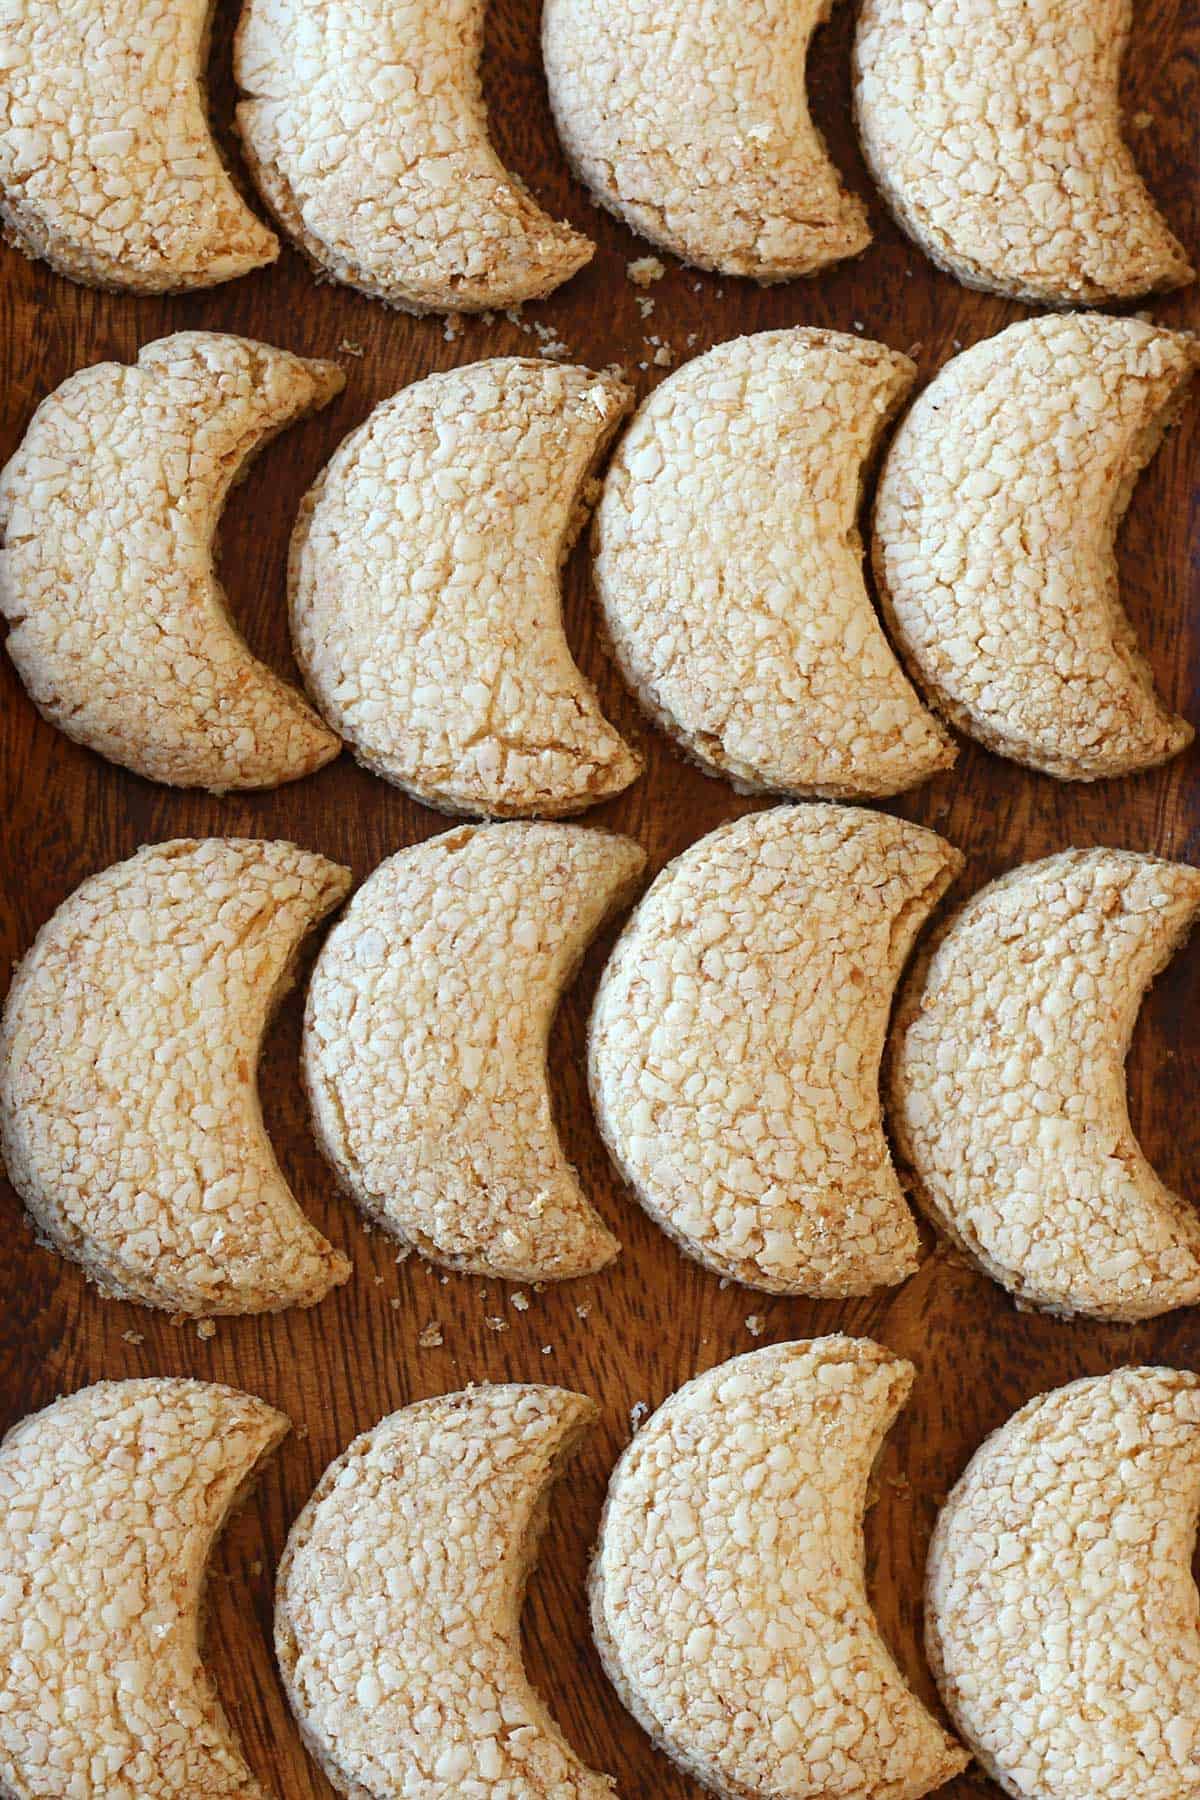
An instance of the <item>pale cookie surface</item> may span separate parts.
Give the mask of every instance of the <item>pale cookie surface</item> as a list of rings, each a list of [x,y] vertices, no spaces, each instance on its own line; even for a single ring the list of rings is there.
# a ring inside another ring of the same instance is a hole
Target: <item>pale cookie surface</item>
[[[1092,780],[1144,769],[1169,759],[1192,741],[1193,727],[1164,707],[1120,601],[1114,541],[1137,478],[1179,410],[1200,357],[1200,340],[1131,319],[1069,314],[1022,321],[949,361],[915,403],[891,443],[875,501],[873,559],[881,603],[899,651],[928,699],[947,719],[997,753],[1062,779]]]
[[[1059,1313],[1134,1321],[1200,1301],[1200,1214],[1159,1180],[1137,1144],[1128,1115],[1123,1065],[1142,995],[1200,916],[1200,870],[1123,850],[1069,851],[1018,869],[979,892],[950,920],[928,953],[920,955],[898,1005],[889,1060],[889,1117],[899,1158],[915,1175],[914,1194],[924,1209],[986,1272],[1024,1301]]]
[[[612,1475],[591,1576],[592,1625],[605,1668],[622,1700],[663,1751],[713,1794],[731,1800],[915,1800],[963,1769],[969,1759],[916,1699],[878,1632],[866,1592],[862,1518],[872,1463],[911,1386],[913,1369],[869,1340],[833,1336],[752,1351],[699,1375],[669,1398],[638,1432]]]
[[[199,1654],[205,1570],[212,1543],[263,1459],[287,1433],[289,1420],[257,1398],[225,1386],[163,1377],[100,1384],[81,1390],[17,1424],[0,1445],[0,1789],[13,1800],[232,1800],[269,1800],[246,1764]]]
[[[917,1268],[918,1232],[894,1172],[882,1124],[878,1077],[893,990],[921,925],[961,866],[960,854],[932,832],[872,811],[810,804],[771,809],[722,826],[686,852],[659,875],[623,933],[602,976],[590,1026],[589,1081],[600,1130],[621,1172],[648,1213],[684,1250],[718,1273],[770,1291],[844,1297],[901,1281]]]
[[[326,404],[344,385],[339,369],[233,336],[187,331],[144,347],[134,365],[102,363],[75,374],[43,401],[0,479],[0,609],[12,625],[6,648],[41,715],[73,739],[153,780],[216,791],[270,786],[305,775],[336,757],[340,744],[296,690],[254,657],[233,625],[213,563],[213,538],[226,495],[253,455],[285,426]]]
[[[9,1176],[45,1238],[82,1267],[105,1293],[189,1315],[256,1312],[314,1303],[349,1274],[349,1263],[302,1217],[266,1136],[257,1094],[256,1065],[269,1013],[291,984],[301,939],[345,897],[350,871],[285,842],[209,838],[154,844],[83,882],[49,920],[15,973],[0,1028],[0,1140]]]
[[[527,1679],[522,1662],[518,1615],[545,1521],[549,1489],[598,1409],[582,1395],[537,1385],[487,1385],[409,1405],[361,1436],[330,1466],[293,1528],[278,1574],[275,1646],[286,1689],[308,1747],[340,1793],[366,1800],[605,1800],[613,1783],[580,1763]]]
[[[1194,1373],[1166,1368],[1127,1368],[1078,1381],[1030,1401],[979,1449],[941,1511],[929,1553],[925,1611],[927,1652],[947,1708],[987,1774],[1019,1800],[1191,1800],[1200,1789],[1200,1603],[1191,1570],[1200,1487],[1200,1382]]]
[[[649,715],[709,772],[726,775],[742,788],[846,798],[889,795],[951,765],[955,752],[945,732],[921,704],[889,648],[865,587],[857,519],[865,462],[913,381],[914,364],[880,344],[834,332],[803,328],[734,339],[684,365],[646,400],[613,458],[593,525],[595,581],[617,663]]]
[[[810,117],[805,77],[809,39],[830,11],[831,0],[660,0],[546,0],[543,11],[543,54],[558,132],[569,160],[596,200],[650,240],[698,266],[769,282],[802,276],[862,251],[871,239],[864,205],[846,190]]]
[[[602,716],[594,692],[573,661],[562,626],[559,570],[595,498],[593,473],[630,403],[629,390],[607,376],[533,360],[497,359],[430,376],[383,402],[343,444],[303,503],[292,540],[290,579],[293,636],[298,659],[319,708],[365,766],[445,811],[502,816],[576,813],[623,790],[640,773],[640,761]]]
[[[148,293],[203,287],[231,279],[275,260],[278,241],[244,204],[224,167],[208,126],[204,86],[211,8],[209,0],[15,0],[4,8],[4,47],[0,65],[0,231],[28,255],[43,258],[60,273],[90,285]]]
[[[971,286],[1048,304],[1090,304],[1176,287],[1192,278],[1187,256],[1155,209],[1122,138],[1117,82],[1132,15],[1132,0],[977,0],[969,7],[947,0],[863,0],[854,54],[856,111],[865,159],[898,221],[933,261]]]
[[[507,307],[547,294],[591,259],[594,247],[587,238],[544,214],[519,180],[505,169],[491,144],[479,72],[486,0],[325,0],[316,9],[299,0],[246,0],[235,42],[235,78],[248,96],[237,108],[237,125],[259,188],[277,220],[318,268],[395,306],[411,311],[470,311]]]
[[[392,857],[364,884],[323,948],[309,988],[304,1037],[305,1073],[317,1136],[345,1188],[372,1219],[439,1262],[481,1274],[532,1281],[592,1273],[613,1259],[619,1245],[590,1206],[558,1141],[548,1085],[547,1046],[554,1009],[594,933],[632,897],[646,861],[641,848],[626,838],[570,825],[507,823],[455,830]]]

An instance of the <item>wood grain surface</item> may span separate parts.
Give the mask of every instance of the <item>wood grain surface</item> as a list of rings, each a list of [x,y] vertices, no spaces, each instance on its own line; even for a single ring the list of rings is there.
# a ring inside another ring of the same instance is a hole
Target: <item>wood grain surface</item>
[[[582,1578],[608,1472],[629,1435],[634,1403],[656,1404],[690,1375],[736,1353],[767,1342],[837,1330],[869,1334],[916,1363],[913,1399],[888,1441],[867,1526],[871,1591],[886,1636],[921,1695],[935,1699],[919,1646],[923,1556],[938,1502],[984,1435],[1031,1395],[1072,1378],[1144,1359],[1200,1368],[1200,1324],[1192,1311],[1125,1328],[1018,1313],[1003,1293],[931,1240],[920,1272],[903,1287],[844,1304],[781,1300],[724,1284],[684,1259],[641,1213],[610,1169],[589,1113],[582,1070],[586,1013],[608,943],[596,946],[555,1024],[554,1091],[564,1141],[624,1252],[603,1276],[532,1294],[527,1312],[514,1310],[506,1287],[395,1259],[395,1246],[339,1198],[308,1132],[298,1075],[299,996],[294,994],[271,1031],[261,1070],[266,1119],[304,1210],[354,1259],[352,1281],[313,1311],[219,1323],[211,1339],[150,1311],[100,1298],[75,1267],[36,1245],[12,1188],[0,1186],[7,1264],[0,1301],[0,1424],[98,1378],[178,1372],[235,1383],[286,1409],[298,1427],[219,1549],[213,1567],[207,1658],[256,1772],[276,1794],[299,1800],[332,1792],[304,1753],[278,1686],[271,1653],[272,1574],[290,1523],[325,1465],[357,1432],[405,1402],[483,1379],[554,1381],[595,1395],[604,1415],[558,1495],[524,1617],[529,1668],[575,1746],[627,1796],[680,1800],[699,1791],[651,1748],[607,1687],[587,1630]],[[583,363],[627,365],[643,395],[661,375],[647,337],[661,337],[680,359],[739,333],[803,322],[860,330],[916,356],[924,381],[959,348],[995,332],[1029,309],[967,291],[934,269],[894,228],[871,189],[849,123],[849,8],[817,38],[810,73],[815,113],[848,180],[871,201],[875,241],[862,258],[811,281],[766,290],[671,265],[644,318],[625,265],[649,248],[592,205],[567,172],[552,131],[537,52],[537,0],[493,0],[484,73],[498,148],[549,208],[591,233],[599,248],[591,268],[518,321],[412,319],[315,279],[293,251],[257,276],[192,297],[135,300],[81,290],[10,250],[0,253],[1,455],[12,452],[37,401],[74,370],[183,327],[231,330],[344,363],[348,388],[329,410],[278,439],[230,501],[220,562],[234,613],[257,653],[292,675],[283,590],[286,544],[298,499],[339,441],[384,395],[429,372],[497,354],[537,352],[543,324]],[[313,778],[271,793],[222,799],[153,786],[75,746],[39,720],[6,658],[0,658],[0,963],[6,974],[52,909],[86,876],[148,841],[189,834],[282,835],[350,864],[361,880],[389,853],[446,828],[448,822],[342,758]],[[1016,863],[1071,845],[1112,844],[1200,861],[1200,766],[1196,749],[1150,775],[1092,786],[1062,786],[965,745],[956,768],[893,807],[947,835],[969,858],[960,895]],[[1120,539],[1125,600],[1169,704],[1200,719],[1196,472],[1200,469],[1200,408],[1190,409],[1142,480]],[[1192,0],[1142,0],[1126,65],[1123,98],[1141,168],[1193,258],[1200,253],[1200,7]],[[645,778],[588,819],[632,833],[648,848],[653,869],[750,804],[685,764],[643,720],[599,649],[583,553],[568,569],[568,634],[611,719],[647,753]],[[1177,957],[1143,1009],[1130,1065],[1131,1110],[1144,1147],[1168,1183],[1188,1192],[1200,1150],[1195,1090],[1200,1068],[1200,947]],[[232,4],[220,7],[211,68],[214,103],[230,156]],[[1200,287],[1154,304],[1162,323],[1200,325]],[[973,1773],[943,1791],[960,1797],[998,1791]],[[442,1347],[418,1347],[428,1322],[441,1325]]]

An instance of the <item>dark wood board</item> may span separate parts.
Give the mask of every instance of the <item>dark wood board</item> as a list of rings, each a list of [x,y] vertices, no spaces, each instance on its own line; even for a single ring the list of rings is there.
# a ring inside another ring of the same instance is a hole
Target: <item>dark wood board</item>
[[[627,1797],[685,1800],[699,1791],[651,1747],[608,1689],[588,1634],[582,1582],[608,1471],[628,1436],[634,1403],[656,1404],[692,1374],[756,1344],[746,1319],[761,1316],[760,1344],[835,1330],[869,1334],[917,1364],[916,1391],[888,1442],[867,1527],[871,1592],[885,1633],[921,1695],[935,1699],[919,1646],[923,1555],[939,1499],[984,1435],[1035,1392],[1130,1361],[1160,1360],[1200,1369],[1200,1318],[1186,1310],[1147,1325],[1108,1327],[1017,1312],[1002,1292],[929,1240],[927,1261],[905,1286],[848,1303],[793,1302],[722,1284],[679,1255],[622,1190],[595,1135],[581,1075],[586,1015],[607,944],[595,948],[555,1024],[555,1096],[567,1147],[625,1251],[603,1276],[534,1294],[527,1313],[514,1311],[501,1284],[441,1274],[414,1257],[397,1267],[394,1246],[339,1199],[308,1132],[297,1069],[300,999],[294,995],[270,1033],[261,1072],[266,1114],[282,1163],[307,1213],[354,1258],[352,1281],[313,1311],[220,1323],[210,1340],[153,1312],[100,1298],[74,1267],[35,1245],[16,1195],[0,1183],[6,1265],[0,1299],[0,1425],[98,1378],[177,1372],[232,1382],[280,1405],[298,1426],[217,1552],[213,1567],[207,1660],[260,1778],[288,1800],[331,1793],[303,1751],[275,1676],[270,1645],[273,1570],[291,1521],[326,1464],[356,1433],[405,1402],[482,1379],[552,1380],[593,1394],[604,1413],[558,1497],[524,1617],[530,1670],[577,1749]],[[537,50],[537,0],[492,0],[485,78],[498,148],[554,213],[568,216],[599,244],[593,266],[517,323],[408,318],[314,279],[293,251],[260,275],[195,296],[144,300],[89,293],[8,250],[0,252],[1,456],[11,454],[38,399],[74,370],[183,327],[226,329],[344,362],[348,388],[329,410],[277,440],[230,502],[220,557],[234,612],[258,654],[290,674],[283,559],[298,498],[343,436],[385,395],[433,370],[539,347],[530,323],[549,324],[582,363],[625,363],[643,393],[660,377],[644,339],[658,334],[681,358],[741,332],[806,322],[862,331],[916,355],[925,380],[959,347],[990,335],[1029,309],[964,290],[906,243],[873,196],[874,243],[862,258],[811,281],[766,290],[671,265],[643,319],[625,265],[649,248],[595,208],[568,174],[552,130]],[[351,864],[360,880],[388,853],[447,828],[447,821],[343,759],[313,778],[273,793],[220,799],[153,786],[76,747],[39,720],[6,658],[0,657],[0,965],[7,974],[49,912],[86,876],[149,841],[188,834],[281,835]],[[1067,846],[1106,843],[1200,861],[1200,755],[1195,749],[1150,775],[1092,786],[1062,786],[965,745],[956,768],[892,807],[941,831],[968,855],[962,894],[1014,864]],[[1167,701],[1200,720],[1200,407],[1191,408],[1141,481],[1119,544],[1125,599]],[[1125,68],[1123,98],[1141,168],[1185,245],[1200,255],[1200,7],[1191,0],[1142,0]],[[648,849],[653,869],[750,803],[686,765],[640,717],[598,646],[583,554],[568,569],[568,633],[612,720],[647,753],[645,778],[588,819],[633,833]],[[1192,1102],[1200,1072],[1200,948],[1177,957],[1142,1011],[1130,1064],[1131,1110],[1144,1147],[1168,1183],[1188,1192],[1200,1154],[1200,1116]],[[817,38],[810,81],[816,116],[852,185],[872,195],[849,120],[849,7]],[[211,67],[215,107],[227,140],[234,3],[221,5]],[[1200,286],[1152,305],[1162,323],[1200,325]],[[960,1797],[998,1792],[973,1773],[943,1791]],[[417,1335],[436,1318],[445,1343],[422,1350]]]

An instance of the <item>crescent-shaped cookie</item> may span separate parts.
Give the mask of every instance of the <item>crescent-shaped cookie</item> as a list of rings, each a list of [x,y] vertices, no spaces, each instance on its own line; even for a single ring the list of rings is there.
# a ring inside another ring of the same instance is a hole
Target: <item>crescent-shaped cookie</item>
[[[83,882],[49,920],[15,973],[0,1027],[0,1141],[8,1174],[45,1238],[109,1294],[190,1315],[258,1312],[314,1303],[349,1274],[349,1263],[302,1217],[266,1136],[256,1088],[256,1063],[270,1012],[291,984],[302,938],[346,896],[350,871],[288,843],[217,838],[154,844]]]
[[[574,169],[596,200],[645,237],[697,266],[771,282],[806,275],[863,250],[871,239],[864,205],[845,187],[810,116],[805,77],[809,38],[831,10],[832,0],[701,0],[544,0],[542,49],[559,138]]]
[[[720,1800],[807,1800],[836,1795],[861,1800],[916,1800],[963,1769],[969,1759],[916,1699],[880,1635],[865,1591],[863,1517],[872,1463],[912,1384],[913,1367],[868,1340],[835,1336],[778,1345],[732,1359],[686,1383],[643,1425],[613,1471],[590,1581],[594,1635],[606,1670],[621,1699],[662,1750]]]
[[[937,1523],[929,1555],[925,1612],[927,1652],[946,1706],[986,1773],[1016,1800],[1190,1800],[1200,1786],[1200,1601],[1191,1571],[1200,1488],[1200,1382],[1192,1372],[1146,1366],[1081,1380],[1032,1400],[984,1443],[951,1493]]]
[[[912,361],[872,341],[812,327],[732,339],[690,362],[660,385],[642,406],[612,460],[593,526],[596,586],[617,664],[649,715],[707,771],[729,777],[741,788],[841,798],[885,796],[909,787],[951,764],[956,753],[946,734],[921,704],[887,644],[864,583],[857,523],[864,466],[916,374]]]
[[[317,706],[364,765],[429,804],[453,813],[556,816],[580,811],[625,789],[640,771],[640,761],[602,716],[593,690],[573,661],[562,626],[559,572],[594,500],[593,474],[632,399],[628,389],[609,377],[536,360],[497,359],[426,377],[385,402],[345,441],[302,505],[292,541],[290,572],[292,627],[297,657]]]
[[[1122,137],[1117,81],[1133,12],[1132,0],[976,0],[971,6],[912,4],[910,0],[865,0],[859,13],[854,57],[855,105],[863,151],[874,178],[901,226],[934,262],[968,285],[1050,305],[1095,304],[1179,286],[1193,277],[1186,254],[1154,207]]]
[[[18,0],[5,8],[3,53],[0,57],[0,232],[27,255],[43,259],[61,274],[94,286],[148,294],[211,286],[275,261],[277,239],[244,204],[223,165],[207,119],[204,85],[212,0]]]
[[[918,1235],[892,1164],[882,1124],[878,1077],[893,991],[918,930],[962,865],[959,853],[932,832],[882,814],[834,805],[774,808],[721,826],[667,866],[638,907],[605,968],[590,1021],[589,1082],[599,1127],[612,1156],[646,1211],[688,1253],[719,1274],[773,1292],[846,1297],[900,1281],[917,1267]]]
[[[404,310],[468,312],[513,306],[551,292],[590,260],[595,248],[585,236],[545,215],[520,180],[505,169],[491,143],[479,72],[487,0],[366,0],[311,8],[300,0],[246,0],[235,40],[235,78],[248,96],[237,107],[238,131],[258,186],[277,221],[319,270]]]
[[[929,953],[919,958],[897,1008],[888,1076],[890,1121],[899,1157],[912,1171],[921,1208],[990,1275],[1025,1302],[1059,1313],[1131,1321],[1200,1302],[1200,1215],[1159,1180],[1137,1145],[1127,1111],[1124,1064],[1141,997],[1200,915],[1200,870],[1121,850],[1069,851],[1017,869],[976,894],[949,922]]]
[[[633,897],[646,861],[642,848],[626,838],[570,825],[509,823],[460,828],[390,857],[361,888],[324,945],[310,984],[304,1032],[304,1065],[316,1134],[341,1183],[373,1221],[446,1266],[501,1278],[534,1281],[593,1273],[616,1256],[618,1244],[591,1207],[558,1141],[548,1087],[547,1047],[554,1010],[595,932]]]
[[[23,1420],[0,1443],[0,1789],[14,1800],[270,1800],[247,1766],[200,1657],[204,1578],[212,1543],[264,1459],[286,1434],[290,1422],[263,1401],[226,1386],[158,1377],[89,1386]]]
[[[316,770],[338,754],[339,742],[294,689],[253,656],[228,617],[213,561],[213,538],[226,495],[253,455],[287,425],[326,404],[344,385],[341,370],[235,336],[188,331],[146,345],[135,364],[102,363],[73,375],[42,402],[0,480],[0,609],[11,624],[7,650],[41,715],[75,740],[150,779],[216,791],[273,786]]]
[[[1193,727],[1163,706],[1120,601],[1113,541],[1137,479],[1183,402],[1186,387],[1200,362],[1200,340],[1131,319],[1069,314],[1022,321],[951,360],[918,399],[892,441],[875,502],[873,561],[880,597],[893,639],[925,695],[947,719],[997,753],[1062,779],[1093,780],[1147,768],[1169,759],[1192,740]]]
[[[330,1466],[291,1531],[277,1581],[276,1651],[289,1699],[308,1747],[339,1793],[376,1800],[458,1800],[467,1795],[496,1796],[496,1800],[606,1800],[613,1783],[581,1764],[529,1682],[521,1659],[519,1614],[546,1515],[549,1489],[598,1410],[588,1398],[561,1389],[534,1385],[487,1385],[411,1404],[362,1435]]]

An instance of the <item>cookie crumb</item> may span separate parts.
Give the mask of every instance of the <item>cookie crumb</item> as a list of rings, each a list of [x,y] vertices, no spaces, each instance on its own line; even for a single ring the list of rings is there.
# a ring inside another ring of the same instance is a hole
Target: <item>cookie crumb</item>
[[[338,352],[361,360],[366,354],[365,347],[359,342],[346,338],[338,344]]]
[[[445,1343],[440,1325],[436,1319],[431,1319],[421,1331],[418,1337],[418,1346],[425,1349],[440,1347]]]
[[[122,1333],[122,1340],[136,1347],[140,1345],[145,1341],[143,1334],[131,1329]]]
[[[636,1435],[642,1423],[651,1410],[648,1402],[639,1400],[629,1410],[629,1422],[631,1432]]]
[[[495,1333],[501,1333],[509,1330],[509,1325],[503,1317],[496,1315],[491,1315],[486,1317],[484,1322],[487,1329]]]
[[[757,1338],[762,1335],[765,1329],[765,1322],[762,1316],[758,1314],[751,1314],[745,1318],[745,1327],[752,1336]]]
[[[647,296],[640,296],[636,298],[636,303],[643,318],[650,316],[654,311],[655,303],[654,298]]]
[[[198,1337],[203,1340],[208,1340],[215,1337],[217,1329],[215,1322],[209,1318],[201,1318],[196,1323],[196,1332]]]
[[[528,1297],[523,1291],[517,1290],[511,1296],[511,1304],[513,1308],[521,1312],[528,1311],[530,1304]]]
[[[627,278],[638,287],[646,287],[662,278],[666,273],[666,266],[655,256],[650,255],[627,262]]]

